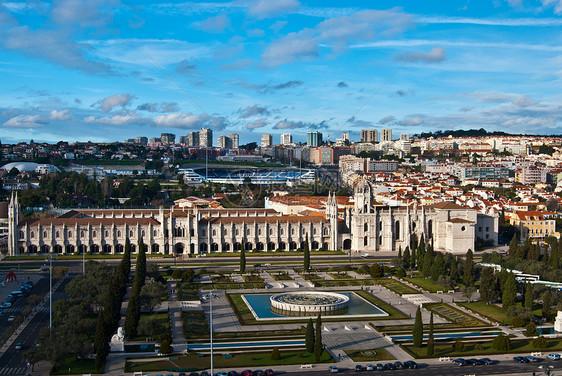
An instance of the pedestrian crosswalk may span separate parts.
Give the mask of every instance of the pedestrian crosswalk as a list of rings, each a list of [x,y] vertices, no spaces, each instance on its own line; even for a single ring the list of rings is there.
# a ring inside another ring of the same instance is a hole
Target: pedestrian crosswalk
[[[0,369],[0,375],[27,375],[27,368],[25,367],[4,367]]]
[[[10,308],[6,308],[2,310],[4,311],[3,315],[14,314],[21,313],[23,309],[23,307],[12,307]],[[39,312],[44,312],[48,311],[49,307],[47,306],[43,306],[37,309],[35,309]]]

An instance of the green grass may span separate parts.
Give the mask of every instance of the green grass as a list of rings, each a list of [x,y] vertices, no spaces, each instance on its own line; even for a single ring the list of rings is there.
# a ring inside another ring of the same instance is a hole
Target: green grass
[[[451,306],[447,304],[443,303],[429,303],[422,305],[427,309],[433,312],[439,316],[451,322],[456,325],[459,325],[465,327],[478,327],[487,326],[488,324]]]
[[[287,281],[294,280],[289,274],[285,272],[281,272],[278,274],[276,274],[272,272],[269,273],[274,280],[279,281]]]
[[[223,356],[215,354],[214,359],[214,367],[219,368],[252,368],[269,366],[299,364],[309,364],[316,363],[313,354],[300,350],[288,350],[280,349],[280,360],[271,360],[271,351],[263,352],[248,352],[231,354],[233,358],[226,358]],[[208,369],[210,368],[210,358],[207,354],[205,357],[199,357],[195,354],[190,354],[186,356],[179,356],[177,360],[157,360],[150,362],[141,362],[127,361],[125,368],[125,372],[143,371],[147,372],[164,371],[187,372]],[[324,351],[319,363],[332,363],[334,361],[328,353]]]
[[[424,289],[432,293],[436,293],[438,291],[446,291],[447,289],[431,279],[425,279],[424,277],[406,278],[408,277],[404,278],[404,279],[411,283]]]
[[[466,308],[483,316],[491,319],[505,325],[510,325],[513,318],[508,318],[505,309],[501,307],[491,304],[487,304],[483,302],[472,302],[468,303],[464,302],[465,303],[457,303],[457,304]]]
[[[203,311],[182,311],[181,316],[183,324],[183,329],[185,337],[188,339],[199,337],[207,337],[209,334],[209,330],[207,324],[206,317]]]
[[[397,359],[393,356],[385,349],[379,348],[381,349],[357,350],[344,350],[347,355],[355,362],[371,362],[384,361],[395,360]]]
[[[490,341],[474,343],[465,342],[465,350],[461,352],[454,352],[452,343],[436,343],[434,357],[457,357],[464,356],[487,355],[510,353],[528,353],[538,351],[557,351],[562,350],[562,339],[552,339],[548,340],[548,348],[540,350],[533,347],[531,338],[527,340],[511,340],[511,350],[507,351],[500,351],[492,349],[492,342]],[[417,348],[412,345],[402,345],[401,347],[413,356],[417,358],[426,357],[427,349],[425,346],[421,348]],[[477,349],[474,347],[478,344],[482,345],[482,349]]]
[[[243,275],[243,277],[244,281],[254,283],[264,283],[264,280],[258,275]]]
[[[337,280],[342,280],[349,279],[351,278],[347,272],[331,272],[333,273],[328,273],[331,277]]]
[[[68,356],[65,360],[60,366],[51,370],[51,375],[59,375],[78,374],[91,374],[96,373],[95,360],[91,359],[85,360],[79,360],[74,356]]]
[[[377,281],[380,285],[399,295],[410,294],[420,294],[421,292],[393,279],[387,278],[382,278]]]

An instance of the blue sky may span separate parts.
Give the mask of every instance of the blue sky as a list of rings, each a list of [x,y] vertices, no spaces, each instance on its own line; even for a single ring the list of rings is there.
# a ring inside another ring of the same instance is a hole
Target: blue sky
[[[156,2],[113,0],[1,1],[0,7],[0,140],[5,143],[31,139],[45,141],[115,141],[138,136],[155,137],[166,131],[181,136],[205,126],[213,128],[215,141],[219,134],[239,133],[241,143],[257,141],[262,133],[272,133],[277,143],[281,133],[290,132],[296,141],[304,141],[308,130],[319,130],[334,140],[347,130],[356,141],[362,128],[392,128],[394,139],[403,131],[412,134],[426,131],[478,128],[528,134],[561,134],[562,121],[562,0],[424,1],[246,0],[195,2]]]

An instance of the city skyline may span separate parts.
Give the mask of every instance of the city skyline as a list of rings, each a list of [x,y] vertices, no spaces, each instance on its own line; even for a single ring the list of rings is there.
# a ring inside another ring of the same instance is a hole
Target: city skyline
[[[24,140],[112,142],[140,136],[155,137],[168,132],[180,136],[209,127],[217,135],[240,134],[240,144],[258,140],[265,133],[278,140],[282,133],[291,133],[296,142],[304,142],[309,131],[318,130],[332,140],[349,131],[351,140],[359,141],[361,129],[391,128],[396,135],[440,130],[479,128],[529,134],[559,134],[561,122],[561,35],[555,31],[562,25],[562,1],[498,1],[488,4],[397,1],[394,7],[367,8],[338,1],[257,1],[175,3],[63,0],[52,2],[14,1],[0,5],[0,67],[3,77],[0,111],[1,141],[11,143]]]

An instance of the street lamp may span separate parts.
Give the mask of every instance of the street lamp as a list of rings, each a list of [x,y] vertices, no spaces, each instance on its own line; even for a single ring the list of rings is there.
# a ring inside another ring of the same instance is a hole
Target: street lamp
[[[213,350],[213,326],[212,305],[212,300],[215,299],[219,299],[219,295],[214,295],[212,290],[208,292],[209,305],[210,313],[210,346],[211,368],[211,375],[214,375]]]
[[[53,276],[52,269],[52,262],[55,258],[56,261],[56,257],[53,257],[53,255],[49,255],[48,257],[47,255],[46,261],[49,261],[50,265],[49,271],[50,273],[49,284],[50,288],[49,297],[49,328],[52,328],[52,274]]]

